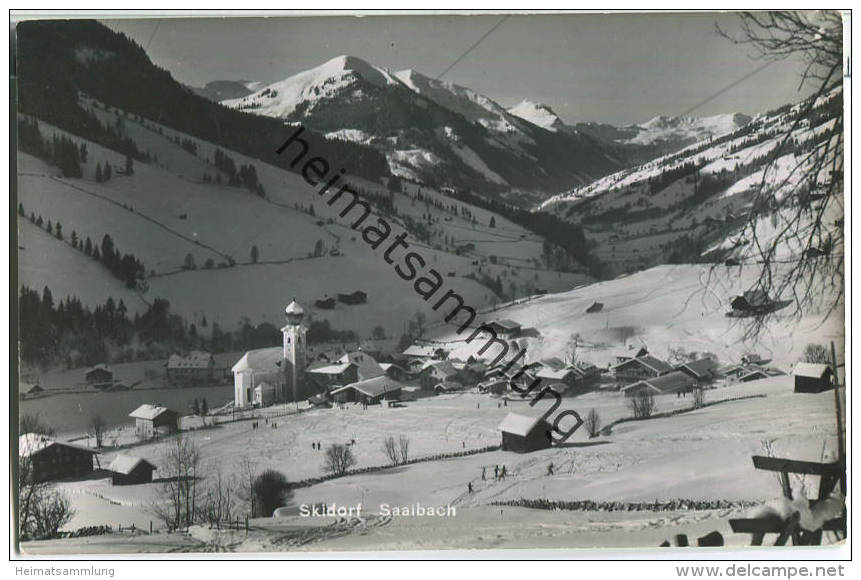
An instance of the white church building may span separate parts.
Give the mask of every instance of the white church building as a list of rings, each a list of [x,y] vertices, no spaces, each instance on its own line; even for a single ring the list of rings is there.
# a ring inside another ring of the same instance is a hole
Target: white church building
[[[278,402],[298,401],[308,397],[311,393],[305,392],[307,385],[303,378],[307,358],[306,329],[304,322],[304,309],[294,300],[285,308],[286,324],[282,329],[283,345],[249,351],[231,368],[234,375],[234,403],[236,407],[245,407],[253,405],[265,405]]]

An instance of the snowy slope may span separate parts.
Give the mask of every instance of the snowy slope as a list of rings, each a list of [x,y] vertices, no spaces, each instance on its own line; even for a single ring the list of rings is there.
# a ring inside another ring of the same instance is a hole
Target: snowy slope
[[[733,113],[706,117],[674,117],[658,116],[642,124],[624,128],[638,132],[635,137],[619,140],[620,143],[650,145],[660,142],[688,143],[707,139],[735,131],[751,121],[751,117],[740,113]]]
[[[342,55],[332,59],[317,67],[271,84],[245,97],[226,100],[222,104],[242,110],[250,110],[257,114],[278,117],[286,117],[295,111],[300,104],[306,104],[306,115],[312,110],[315,102],[338,94],[341,90],[351,86],[359,78],[374,85],[380,86],[399,83],[394,77],[384,70],[355,57]]]
[[[535,125],[554,132],[564,130],[565,124],[548,105],[533,102],[524,100],[507,111]]]
[[[615,265],[617,272],[630,271],[665,261],[674,251],[680,259],[693,260],[702,252],[720,245],[744,224],[754,194],[763,183],[774,190],[775,199],[779,200],[797,187],[805,177],[805,170],[792,171],[810,149],[824,145],[834,127],[834,118],[842,104],[842,94],[839,90],[822,99],[801,119],[807,101],[764,114],[731,132],[705,138],[674,153],[659,157],[639,166],[617,172],[548,199],[540,208],[585,226],[604,261]],[[722,131],[740,122],[737,116],[719,116],[700,121],[656,118],[644,125],[647,131],[632,139],[646,140],[671,133],[691,135],[701,131]],[[784,143],[784,136],[791,128],[793,136]],[[774,151],[782,146],[780,155],[774,160]]]

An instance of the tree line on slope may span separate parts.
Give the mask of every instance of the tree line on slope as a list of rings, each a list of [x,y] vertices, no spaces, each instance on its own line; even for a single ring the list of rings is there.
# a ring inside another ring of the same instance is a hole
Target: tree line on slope
[[[88,236],[83,240],[77,236],[77,232],[73,230],[68,241],[73,248],[82,252],[87,256],[101,263],[110,271],[113,276],[124,283],[126,287],[132,289],[136,288],[138,280],[143,278],[145,274],[145,266],[137,257],[130,253],[123,254],[116,248],[113,240],[109,234],[104,235],[100,245],[96,246]],[[46,231],[61,241],[66,241],[62,226],[58,220],[54,225],[50,219],[45,223],[41,215],[36,216],[32,211],[28,218],[30,222]],[[26,211],[22,203],[19,203],[18,212],[21,217],[25,217]]]
[[[168,299],[156,298],[143,314],[130,315],[124,301],[111,298],[90,310],[78,297],[70,296],[56,302],[50,289],[46,286],[41,293],[23,285],[19,295],[19,354],[24,363],[48,367],[60,364],[72,368],[106,362],[123,362],[164,358],[173,352],[203,349],[217,353],[266,347],[280,344],[282,338],[279,328],[267,322],[255,325],[245,318],[234,331],[223,330],[217,323],[210,324],[204,315],[197,325],[172,312]],[[312,344],[335,341],[354,342],[359,338],[354,331],[333,329],[328,320],[312,320],[308,324],[307,340]]]

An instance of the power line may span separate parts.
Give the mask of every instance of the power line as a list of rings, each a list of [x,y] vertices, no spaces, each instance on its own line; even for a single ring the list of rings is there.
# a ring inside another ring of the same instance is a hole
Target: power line
[[[154,28],[146,45],[145,50],[146,51],[148,51],[151,43],[159,27],[161,20],[157,20]]]
[[[453,68],[500,26],[512,15],[506,14],[493,26],[444,70],[435,78],[438,80],[446,74]]]
[[[678,116],[684,116],[699,108],[705,104],[711,101],[760,72],[778,61],[771,60],[766,62],[758,67],[710,96],[682,113]]]

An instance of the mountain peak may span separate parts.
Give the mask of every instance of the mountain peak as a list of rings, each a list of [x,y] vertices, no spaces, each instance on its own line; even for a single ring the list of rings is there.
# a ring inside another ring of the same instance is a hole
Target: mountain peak
[[[524,100],[508,110],[509,113],[534,124],[535,125],[554,132],[564,128],[564,123],[547,104],[537,103],[528,100]]]

